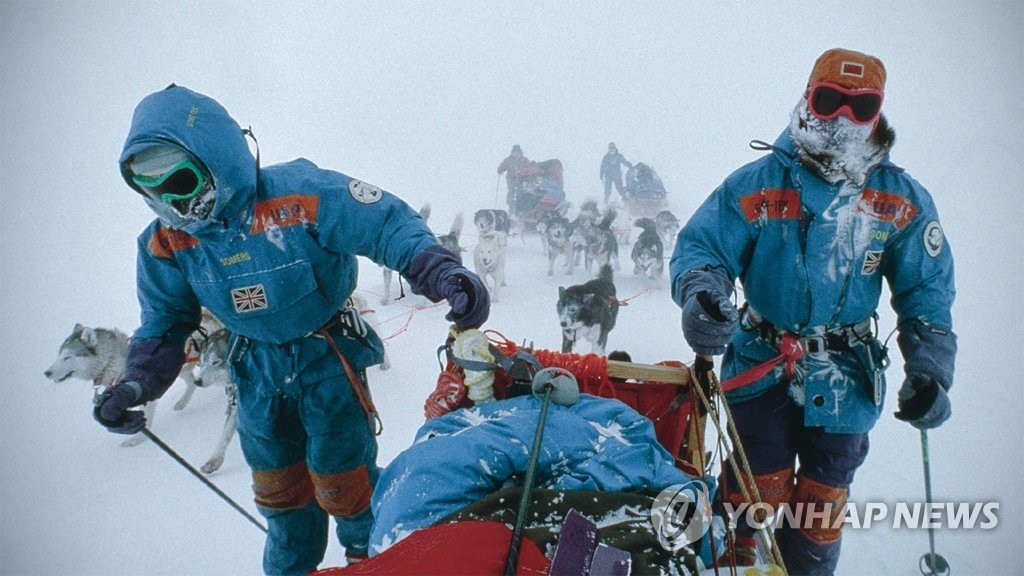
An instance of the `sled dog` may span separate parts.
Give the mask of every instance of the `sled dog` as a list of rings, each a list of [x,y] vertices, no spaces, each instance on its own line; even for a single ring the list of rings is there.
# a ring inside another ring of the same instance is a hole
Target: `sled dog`
[[[456,215],[447,234],[438,236],[438,241],[443,247],[456,254],[460,254],[462,251],[460,244],[460,239],[463,226],[463,216],[459,211]]]
[[[205,386],[222,386],[228,399],[223,429],[214,453],[201,468],[204,473],[209,474],[219,469],[223,463],[225,453],[237,429],[237,389],[230,377],[227,358],[230,335],[229,331],[223,328],[208,335],[200,351],[197,372]]]
[[[562,215],[553,215],[546,220],[542,236],[549,263],[547,275],[552,277],[555,261],[560,255],[564,257],[564,265],[567,275],[572,275],[574,270],[574,255],[570,237],[572,233],[572,224]]]
[[[664,246],[662,240],[657,231],[655,221],[645,216],[636,220],[634,225],[642,229],[632,249],[631,256],[634,263],[634,275],[642,275],[650,280],[660,278],[664,268]]]
[[[671,211],[666,209],[657,213],[654,219],[657,233],[661,239],[665,250],[670,251],[674,247],[676,238],[680,229],[680,221]]]
[[[505,251],[506,247],[504,239],[505,234],[500,232],[481,233],[474,254],[474,262],[475,272],[486,284],[489,277],[492,282],[490,290],[491,302],[497,302],[500,287],[505,285]]]
[[[125,355],[129,340],[125,333],[116,329],[94,328],[76,324],[72,332],[60,346],[57,358],[43,375],[57,383],[73,378],[92,382],[97,396],[117,382],[125,367]],[[178,377],[186,383],[186,390],[174,406],[174,410],[181,410],[187,405],[197,387],[203,387],[213,383],[230,382],[225,368],[222,375],[208,370],[204,376],[200,375],[199,362],[202,350],[209,341],[209,334],[224,330],[219,321],[204,309],[203,331],[194,332],[186,347],[186,361]],[[222,442],[202,467],[204,472],[211,473],[217,470],[223,461],[226,443]],[[143,410],[148,426],[152,426],[156,404],[155,400],[144,405]],[[121,445],[127,447],[134,446],[144,441],[145,436],[140,433],[127,438]],[[232,422],[228,439],[234,434],[234,423]],[[228,395],[230,400],[233,396],[233,384]],[[228,434],[226,423],[223,436]],[[207,333],[207,325],[212,332]]]
[[[613,282],[613,272],[610,264],[603,264],[599,272],[598,277],[583,284],[559,288],[557,308],[562,334],[562,352],[572,352],[577,340],[582,338],[592,342],[592,352],[603,355],[607,344],[608,335],[615,325],[619,304],[616,298],[616,288]]]
[[[381,265],[383,285],[383,294],[381,298],[381,304],[386,305],[390,303],[392,299],[391,292],[391,287],[394,275],[394,271]],[[420,208],[419,213],[424,222],[428,222],[431,211],[430,203],[426,203]],[[459,229],[461,232],[461,225],[462,219],[460,214],[457,219],[459,224]],[[458,235],[456,235],[456,246],[458,239]]]
[[[482,209],[475,212],[474,217],[474,223],[477,228],[480,235],[496,232],[504,233],[505,237],[510,233],[511,224],[508,212],[502,209]]]
[[[369,307],[366,298],[357,292],[353,292],[349,299],[348,305],[356,309],[365,322],[371,326],[377,332],[380,321],[377,316],[376,311]],[[385,349],[383,360],[379,366],[380,370],[387,370],[391,367],[389,358]]]
[[[614,232],[611,227],[616,217],[616,211],[608,210],[596,223],[589,214],[581,214],[575,222],[572,234],[572,242],[575,254],[576,264],[582,259],[584,266],[588,273],[592,271],[595,263],[599,266],[609,264],[615,269],[619,269],[618,246],[618,241]]]

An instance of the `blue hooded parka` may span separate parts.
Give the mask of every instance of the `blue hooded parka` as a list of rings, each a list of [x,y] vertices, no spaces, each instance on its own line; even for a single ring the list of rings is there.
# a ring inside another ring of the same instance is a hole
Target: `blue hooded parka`
[[[189,153],[215,185],[215,203],[208,217],[200,220],[184,218],[166,204],[142,195],[158,216],[138,238],[137,287],[142,319],[129,347],[127,368],[122,380],[142,383],[143,402],[161,396],[174,381],[183,363],[183,342],[198,325],[202,306],[208,308],[232,333],[228,362],[238,393],[238,431],[244,455],[253,472],[257,506],[269,521],[263,568],[270,574],[304,574],[316,568],[326,549],[328,513],[336,517],[338,538],[349,553],[365,554],[372,517],[368,503],[377,475],[375,438],[355,390],[366,383],[350,381],[332,345],[337,345],[361,381],[364,368],[382,361],[383,343],[372,330],[363,338],[349,337],[340,327],[332,327],[330,341],[316,333],[344,306],[357,283],[357,255],[404,273],[417,255],[438,242],[416,211],[390,193],[341,173],[319,168],[305,158],[262,168],[249,150],[246,133],[216,100],[175,85],[146,97],[137,107],[119,163],[126,182],[137,190],[131,169],[134,156],[155,145],[172,145]]]
[[[901,328],[911,323],[936,327],[952,335],[951,307],[955,296],[953,260],[929,192],[886,157],[868,174],[862,187],[826,181],[800,162],[788,128],[769,148],[771,153],[733,172],[704,202],[680,232],[670,265],[673,298],[682,307],[684,276],[692,270],[713,270],[731,282],[739,279],[748,307],[779,331],[802,337],[818,335],[871,321],[880,301],[883,278],[887,280]],[[864,343],[876,364],[867,367],[865,354],[828,354],[826,359],[806,354],[797,367],[805,401],[804,424],[836,433],[863,433],[871,429],[882,411],[873,388],[884,385],[881,345],[873,338]],[[723,378],[731,378],[779,355],[779,349],[745,321],[733,337],[722,363]],[[938,362],[920,359],[947,388],[951,381],[955,342],[950,337],[935,357],[946,355]],[[783,380],[782,366],[729,396],[739,402],[760,395]],[[907,363],[919,360],[911,357],[917,350],[903,349]]]

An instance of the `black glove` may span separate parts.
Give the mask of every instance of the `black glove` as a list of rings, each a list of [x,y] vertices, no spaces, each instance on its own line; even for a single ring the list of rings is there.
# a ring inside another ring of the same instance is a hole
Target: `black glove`
[[[934,380],[913,377],[905,380],[898,394],[898,410],[895,414],[896,418],[908,422],[916,428],[923,430],[938,427],[951,416],[951,405],[945,390],[939,383]]]
[[[732,287],[728,280],[718,273],[708,270],[695,270],[687,273],[682,280],[680,291],[683,312],[682,317],[682,327],[684,338],[697,355],[717,355],[723,353],[738,325],[739,313],[730,299]]]
[[[94,418],[111,432],[122,434],[134,434],[145,428],[146,422],[143,412],[139,410],[128,410],[132,407],[138,405],[142,392],[141,387],[138,383],[129,381],[120,383],[106,390],[96,401],[94,412]]]
[[[408,279],[411,290],[415,293],[422,294],[432,301],[437,302],[443,299],[448,301],[451,311],[446,315],[446,319],[453,322],[458,330],[463,330],[480,327],[489,317],[489,293],[480,278],[474,273],[462,266],[461,261],[457,255],[438,245],[427,248],[415,256],[404,276]]]

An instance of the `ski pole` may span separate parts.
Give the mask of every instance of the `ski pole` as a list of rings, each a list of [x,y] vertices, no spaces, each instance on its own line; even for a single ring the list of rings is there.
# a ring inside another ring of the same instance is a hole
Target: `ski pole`
[[[499,199],[499,192],[501,177],[500,173],[497,178],[495,190],[495,202],[494,204],[496,207],[500,205],[498,203]]]
[[[934,531],[931,523],[928,524],[930,552],[920,557],[919,568],[924,576],[947,576],[951,571],[948,562],[940,555],[935,552]],[[931,506],[932,498],[930,470],[930,463],[927,433],[924,429],[920,430],[926,495],[926,508]]]
[[[253,524],[266,534],[268,531],[266,527],[247,511],[243,508],[192,466],[151,431],[147,428],[143,427],[141,430],[142,433],[212,490],[236,510],[244,516]]]
[[[579,393],[578,384],[572,373],[560,368],[549,367],[538,371],[531,382],[534,396],[543,393],[541,408],[529,462],[525,476],[510,547],[504,570],[504,576],[514,576],[518,563],[518,558],[530,503],[548,409],[551,401],[564,406],[570,406],[577,401]]]

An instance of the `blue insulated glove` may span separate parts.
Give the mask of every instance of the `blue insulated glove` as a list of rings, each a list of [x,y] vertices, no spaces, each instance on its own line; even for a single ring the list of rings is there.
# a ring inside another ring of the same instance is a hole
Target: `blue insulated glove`
[[[446,315],[446,319],[454,323],[457,330],[463,330],[480,327],[489,317],[489,293],[480,278],[474,273],[462,266],[461,261],[457,255],[437,244],[422,251],[414,257],[408,269],[403,275],[408,279],[411,290],[415,293],[424,295],[433,302],[447,300],[452,310]]]
[[[952,384],[957,347],[956,336],[951,330],[929,325],[918,320],[914,320],[900,327],[897,341],[904,359],[905,379],[898,394],[898,410],[895,414],[896,418],[906,421],[921,430],[938,427],[951,416],[951,406],[947,393]]]
[[[731,300],[732,284],[721,274],[708,270],[694,270],[685,274],[680,284],[679,297],[682,307],[682,326],[684,338],[693,351],[699,355],[719,355],[723,353],[738,325],[739,314]]]
[[[129,381],[120,383],[108,389],[97,399],[94,411],[94,418],[111,432],[122,434],[135,434],[145,427],[146,422],[143,412],[139,410],[129,410],[129,408],[138,405],[142,394],[141,384]]]

